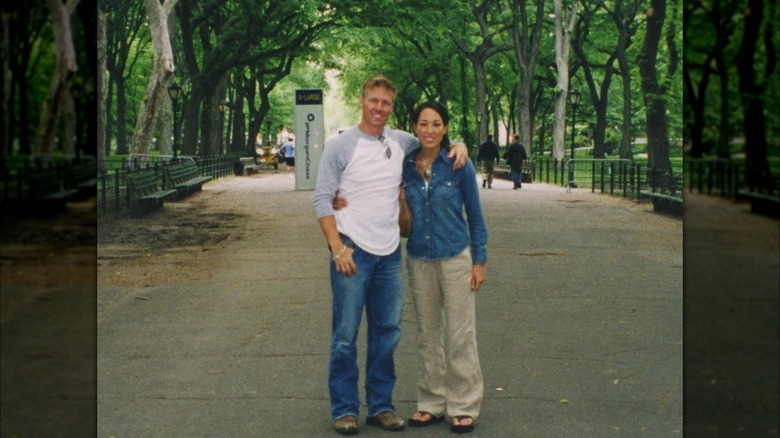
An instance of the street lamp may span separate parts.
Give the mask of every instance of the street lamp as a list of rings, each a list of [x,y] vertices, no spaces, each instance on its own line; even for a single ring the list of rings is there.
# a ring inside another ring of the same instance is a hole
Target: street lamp
[[[218,104],[218,108],[220,113],[220,155],[224,155],[224,120],[225,112],[227,104],[225,100],[221,100]]]
[[[581,97],[581,93],[576,90],[571,90],[569,93],[569,100],[572,105],[572,117],[571,140],[571,154],[570,158],[573,159],[574,157],[575,130],[576,117],[576,113],[577,107]]]
[[[182,89],[181,86],[174,82],[168,88],[168,93],[173,105],[174,120],[174,136],[173,143],[174,161],[177,160],[178,154],[178,145],[177,141],[178,137],[178,100],[181,94]]]
[[[477,124],[476,137],[476,147],[478,148],[480,144],[481,139],[480,136],[480,130],[482,119],[483,113],[479,110],[477,110],[476,115]]]
[[[76,127],[76,138],[75,145],[76,161],[79,162],[80,158],[82,134],[81,99],[84,93],[84,87],[78,82],[74,82],[71,86],[70,92],[75,105]]]
[[[271,141],[271,122],[269,119],[266,123],[267,130],[268,142],[270,145]]]

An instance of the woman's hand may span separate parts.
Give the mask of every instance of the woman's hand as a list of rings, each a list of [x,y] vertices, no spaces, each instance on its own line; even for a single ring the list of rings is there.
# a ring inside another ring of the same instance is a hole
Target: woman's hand
[[[480,289],[481,285],[485,282],[485,264],[475,264],[472,266],[471,281],[471,290],[475,292]]]
[[[339,196],[338,191],[336,191],[336,193],[333,199],[332,200],[332,205],[334,210],[337,211],[341,209],[346,207],[348,205],[347,200]]]

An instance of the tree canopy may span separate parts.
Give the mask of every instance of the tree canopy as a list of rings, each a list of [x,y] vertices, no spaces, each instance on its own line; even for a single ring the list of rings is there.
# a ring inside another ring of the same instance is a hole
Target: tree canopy
[[[100,102],[101,122],[100,138],[80,145],[84,152],[103,155],[156,152],[170,154],[174,117],[180,122],[181,134],[177,141],[184,155],[244,154],[253,148],[256,140],[278,142],[280,133],[293,130],[293,90],[303,88],[324,88],[329,104],[327,126],[330,131],[357,122],[356,102],[361,83],[370,75],[385,74],[400,87],[392,124],[408,131],[410,111],[423,100],[436,99],[450,107],[452,136],[473,147],[490,132],[504,145],[517,133],[530,153],[566,158],[562,143],[574,136],[579,156],[630,158],[642,153],[662,165],[688,147],[694,156],[748,152],[732,140],[749,135],[745,124],[762,118],[764,125],[757,132],[766,142],[757,155],[776,154],[779,118],[765,109],[778,106],[776,6],[761,0],[702,1],[656,0],[543,1],[511,0],[397,0],[375,3],[353,1],[190,0],[133,2],[105,0],[54,2],[77,9],[72,38],[87,96]],[[4,98],[4,118],[3,155],[46,150],[34,134],[48,111],[45,84],[51,84],[60,51],[53,13],[43,5],[23,4],[4,7]],[[104,29],[98,45],[106,48],[100,66],[90,47],[89,26]],[[165,89],[174,82],[182,87],[178,114],[174,114]],[[568,127],[573,114],[568,91],[581,92],[573,133]],[[61,127],[48,129],[64,139],[68,104],[57,117]],[[169,72],[160,76],[160,61],[170,47]],[[556,26],[572,34],[556,41]],[[100,87],[88,83],[88,75],[101,79]],[[220,102],[227,103],[223,118],[218,110]],[[67,141],[59,141],[53,148],[69,147]]]

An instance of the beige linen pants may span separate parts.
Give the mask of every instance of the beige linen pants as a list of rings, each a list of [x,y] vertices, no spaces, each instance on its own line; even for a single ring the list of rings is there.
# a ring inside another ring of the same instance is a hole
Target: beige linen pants
[[[418,383],[418,410],[429,412],[437,416],[445,413],[450,416],[467,415],[476,419],[479,415],[484,389],[476,342],[475,295],[470,288],[472,262],[470,250],[466,250],[460,254],[450,259],[438,261],[428,261],[407,257],[406,261],[411,285],[411,292],[418,325],[418,347],[424,366],[423,376]]]

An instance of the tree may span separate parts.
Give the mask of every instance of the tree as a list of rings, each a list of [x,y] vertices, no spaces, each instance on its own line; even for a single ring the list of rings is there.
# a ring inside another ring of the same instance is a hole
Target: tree
[[[98,35],[97,42],[98,59],[97,84],[97,104],[98,108],[97,139],[97,149],[96,153],[98,165],[98,171],[104,170],[104,164],[106,153],[106,148],[101,146],[105,143],[108,136],[107,123],[108,116],[106,108],[107,96],[105,71],[106,71],[107,44],[106,33],[107,14],[98,8],[97,13],[97,31]]]
[[[70,87],[74,79],[78,66],[70,23],[73,14],[80,0],[65,0],[64,4],[61,0],[47,0],[47,5],[49,9],[55,44],[57,61],[43,108],[40,115],[36,137],[32,150],[37,153],[48,154],[52,151],[56,134],[57,122],[66,104],[66,99],[70,99]]]
[[[562,0],[554,0],[555,22],[555,58],[557,70],[555,117],[555,122],[553,130],[553,155],[556,161],[562,161],[565,156],[565,134],[566,106],[569,88],[569,56],[571,45],[572,32],[578,20],[577,9],[578,3],[574,1],[565,15]]]
[[[659,80],[657,68],[657,60],[660,42],[663,38],[663,30],[666,17],[666,0],[651,0],[650,5],[646,12],[647,28],[641,53],[638,57],[637,62],[640,71],[643,96],[646,110],[646,127],[648,142],[648,154],[650,169],[656,170],[656,177],[671,174],[671,163],[669,153],[669,139],[665,96],[677,67],[677,55],[674,40],[676,27],[674,19],[669,21],[666,36],[667,45],[669,52],[669,59],[663,81]]]
[[[111,133],[115,131],[116,141],[116,153],[122,155],[128,154],[129,148],[129,142],[127,134],[128,112],[128,80],[135,75],[135,67],[151,42],[146,23],[146,13],[142,2],[128,2],[120,0],[101,0],[101,10],[106,14],[106,70],[109,74],[107,78],[106,88],[106,108],[107,116],[105,129],[108,134],[101,145],[106,155],[111,155]]]
[[[172,81],[175,65],[168,28],[168,17],[172,12],[178,0],[143,0],[148,15],[154,53],[153,69],[149,79],[144,99],[137,120],[130,152],[138,154],[148,154],[151,145],[155,121],[160,108],[162,99],[167,98],[167,87]]]
[[[3,2],[3,32],[8,34],[7,48],[2,61],[8,65],[3,74],[10,73],[10,77],[2,83],[7,89],[3,94],[3,99],[8,101],[9,108],[16,108],[2,115],[8,119],[7,129],[3,129],[4,153],[13,154],[14,139],[18,144],[18,153],[29,154],[31,150],[31,134],[35,136],[35,127],[32,122],[39,114],[40,109],[35,106],[38,85],[50,79],[47,71],[45,79],[39,72],[44,70],[43,63],[48,69],[48,49],[51,45],[52,36],[47,27],[50,20],[47,6],[38,2]]]
[[[730,158],[729,146],[731,126],[730,81],[731,70],[728,53],[730,42],[739,22],[734,17],[742,1],[728,1],[703,2],[684,2],[684,27],[692,23],[697,32],[684,32],[687,41],[683,65],[683,77],[687,101],[691,114],[688,126],[692,157],[700,157],[704,154],[710,152],[710,142],[705,142],[704,135],[706,121],[705,113],[711,74],[718,74],[720,90],[720,113],[717,124],[718,128],[717,155],[721,158]]]
[[[450,27],[449,35],[457,47],[472,64],[476,94],[476,114],[483,114],[482,120],[478,123],[477,140],[481,141],[487,135],[488,109],[486,104],[487,90],[485,78],[485,64],[490,57],[499,52],[511,50],[511,46],[507,44],[500,44],[495,42],[496,38],[502,34],[498,30],[491,29],[490,12],[499,9],[489,1],[484,1],[479,4],[474,0],[469,0],[469,11],[476,21],[479,35],[476,39],[480,41],[476,47],[472,48],[470,44]]]
[[[739,86],[744,114],[744,132],[746,143],[746,157],[745,180],[747,186],[754,190],[772,190],[772,184],[767,157],[767,131],[763,95],[767,89],[765,79],[771,77],[776,65],[776,54],[772,39],[776,37],[772,20],[768,20],[762,28],[762,21],[764,16],[764,0],[748,0],[748,8],[745,12],[743,33],[737,63],[739,75]],[[756,57],[758,41],[761,36],[762,29],[767,57],[764,63],[763,78],[757,78]]]
[[[544,0],[536,0],[534,22],[530,24],[528,18],[529,14],[526,0],[512,0],[512,24],[511,31],[515,56],[519,66],[519,79],[517,104],[519,116],[519,133],[522,143],[530,155],[533,134],[531,105],[532,103],[532,92],[534,73],[539,52],[544,16]]]

